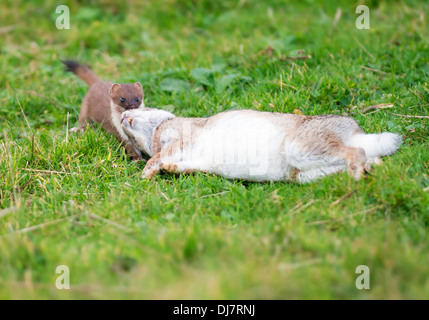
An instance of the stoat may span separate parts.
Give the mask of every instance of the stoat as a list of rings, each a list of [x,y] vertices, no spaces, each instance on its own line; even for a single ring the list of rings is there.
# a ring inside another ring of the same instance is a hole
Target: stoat
[[[297,181],[303,183],[313,181],[326,175],[341,171],[347,171],[354,179],[359,179],[364,171],[369,170],[372,164],[382,163],[380,157],[394,153],[401,143],[401,136],[394,133],[366,134],[352,118],[334,115],[307,116],[291,114],[273,113],[250,110],[240,110],[223,112],[207,118],[179,118],[165,111],[154,109],[125,111],[121,116],[121,125],[134,146],[151,157],[143,171],[143,177],[149,179],[162,170],[170,172],[181,172],[188,173],[194,171],[210,172],[232,179],[243,179],[257,181]]]
[[[124,145],[131,159],[138,160],[142,158],[141,152],[133,147],[123,130],[120,124],[120,119],[121,113],[127,110],[138,109],[142,109],[145,107],[143,99],[144,95],[142,86],[139,82],[119,84],[106,81],[101,81],[96,74],[87,67],[74,61],[62,61],[66,67],[66,71],[72,72],[84,81],[89,85],[89,89],[82,102],[79,118],[79,126],[71,130],[76,132],[85,130],[87,123],[91,121],[102,124],[103,128],[109,132],[114,134]]]

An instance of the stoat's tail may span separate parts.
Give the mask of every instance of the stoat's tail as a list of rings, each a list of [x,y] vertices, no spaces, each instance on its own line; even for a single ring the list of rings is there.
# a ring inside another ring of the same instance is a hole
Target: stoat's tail
[[[384,156],[392,154],[398,149],[402,141],[402,137],[400,135],[393,133],[384,132],[379,134],[357,134],[353,136],[347,141],[346,145],[354,147],[359,147],[364,149],[367,158],[374,158],[380,156]]]
[[[70,60],[64,60],[66,61],[61,61],[66,67],[65,71],[69,71],[74,73],[75,74],[84,81],[90,86],[94,83],[100,81],[100,80],[97,75],[86,66],[78,63],[78,62]]]

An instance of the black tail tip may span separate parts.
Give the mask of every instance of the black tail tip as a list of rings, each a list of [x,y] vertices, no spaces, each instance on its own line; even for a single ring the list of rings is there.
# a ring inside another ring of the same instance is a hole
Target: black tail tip
[[[75,72],[81,65],[77,62],[72,60],[61,60],[61,61],[65,66],[65,71],[71,72]]]
[[[61,60],[61,61],[65,66],[65,71],[72,72],[76,73],[74,72],[79,68],[85,68],[89,69],[89,66],[81,64],[73,60]]]

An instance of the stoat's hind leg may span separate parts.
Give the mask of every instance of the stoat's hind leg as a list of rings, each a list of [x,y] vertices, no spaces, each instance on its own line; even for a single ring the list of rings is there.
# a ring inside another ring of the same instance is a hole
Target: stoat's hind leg
[[[90,118],[88,115],[88,105],[85,98],[84,97],[84,102],[83,100],[82,104],[79,116],[78,123],[79,123],[78,127],[75,127],[71,129],[69,130],[76,133],[81,133],[85,131],[87,125]]]
[[[69,130],[70,131],[76,133],[81,133],[85,131],[85,128],[83,128],[79,126],[80,127],[74,127]]]
[[[88,124],[86,121],[87,120],[81,120],[79,117],[79,123],[77,127],[74,127],[69,130],[70,131],[76,133],[81,133],[85,132],[86,128]]]

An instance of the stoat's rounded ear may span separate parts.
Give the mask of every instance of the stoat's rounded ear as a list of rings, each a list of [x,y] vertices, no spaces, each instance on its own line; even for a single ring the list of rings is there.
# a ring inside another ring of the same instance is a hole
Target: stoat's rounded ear
[[[135,81],[134,86],[136,89],[141,89],[143,92],[143,90],[142,86],[140,82],[136,82]]]
[[[115,83],[113,84],[112,85],[109,92],[111,94],[109,95],[115,94],[120,87],[120,84]]]

